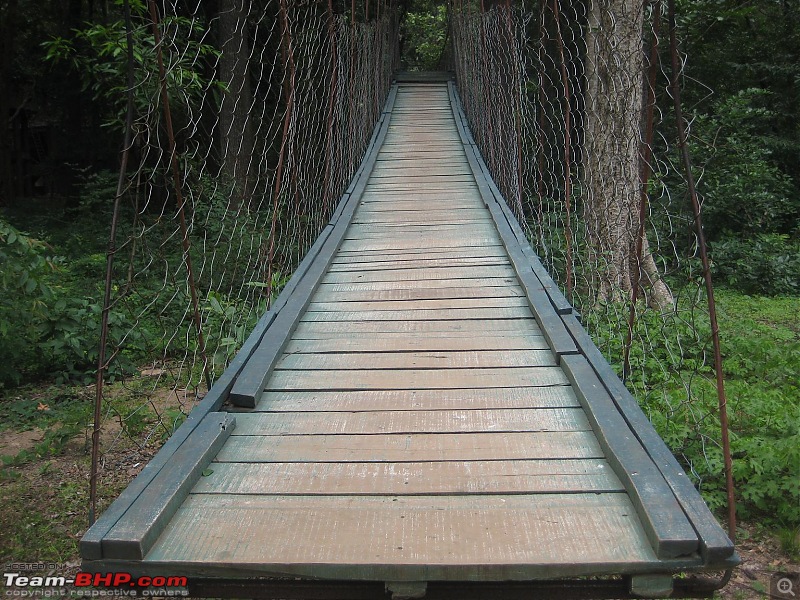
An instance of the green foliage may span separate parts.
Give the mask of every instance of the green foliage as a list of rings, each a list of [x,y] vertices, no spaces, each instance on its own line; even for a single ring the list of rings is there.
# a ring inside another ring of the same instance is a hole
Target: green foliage
[[[793,240],[787,235],[774,233],[770,234],[758,234],[744,239],[732,236],[723,238],[712,245],[713,269],[717,281],[749,294],[778,295],[800,293],[800,240]]]
[[[791,528],[800,525],[800,381],[800,329],[796,317],[800,312],[800,298],[753,298],[732,292],[718,292],[718,307],[729,413],[735,484],[740,515]],[[725,504],[725,487],[714,375],[708,356],[710,329],[704,317],[705,309],[699,304],[693,311],[684,306],[681,311],[666,319],[650,311],[639,316],[634,339],[644,340],[632,347],[632,373],[627,383],[660,434],[686,468],[713,509],[718,510]],[[588,323],[598,344],[609,357],[620,357],[624,337],[606,322],[587,314]],[[659,343],[650,342],[656,336]]]
[[[46,244],[19,231],[4,220],[0,219],[0,289],[4,298],[0,306],[0,388],[10,384],[16,384],[21,381],[23,372],[36,358],[35,342],[37,329],[48,318],[50,305],[54,297],[54,292],[48,281],[48,277],[57,267],[57,260],[49,255]]]
[[[57,36],[42,44],[45,50],[45,59],[55,64],[66,64],[80,76],[84,89],[110,109],[105,117],[107,126],[121,127],[125,120],[127,93],[128,54],[124,19],[119,19],[108,24],[90,23],[85,28],[73,30],[70,37]],[[205,28],[199,20],[176,16],[165,16],[160,24],[165,65],[169,67],[166,72],[167,85],[171,98],[173,115],[179,118],[181,113],[186,115],[199,103],[210,86],[221,86],[221,82],[211,82],[203,74],[202,66],[205,61],[213,64],[220,54],[213,46],[201,42],[205,37]],[[134,99],[137,114],[146,115],[159,93],[159,85],[156,48],[145,2],[132,2],[133,40]]]
[[[19,384],[25,377],[37,377],[46,373],[59,382],[76,380],[88,383],[93,380],[98,356],[100,322],[102,307],[95,301],[57,283],[56,277],[63,279],[68,262],[65,258],[49,256],[50,249],[46,244],[19,231],[5,221],[0,219],[0,284],[7,300],[0,305],[0,387]],[[129,347],[135,347],[142,335],[131,331],[130,322],[120,313],[113,311],[109,314],[110,342],[115,346],[126,336]],[[134,370],[135,366],[126,354],[117,354],[109,368],[109,378],[114,379]]]
[[[412,7],[406,14],[402,23],[404,43],[402,60],[408,70],[417,71],[436,70],[440,68],[439,64],[444,54],[447,37],[447,10],[446,5],[424,0],[418,0],[412,3]]]
[[[778,168],[764,139],[764,134],[773,115],[765,105],[770,93],[761,89],[744,89],[714,104],[711,115],[699,115],[694,127],[699,143],[695,145],[695,158],[704,168],[702,184],[705,229],[711,239],[719,239],[723,233],[746,236],[761,232],[785,232],[796,223],[800,210],[800,203],[790,178]]]

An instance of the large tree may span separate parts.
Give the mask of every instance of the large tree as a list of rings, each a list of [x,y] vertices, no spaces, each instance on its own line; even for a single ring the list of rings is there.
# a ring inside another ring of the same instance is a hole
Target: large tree
[[[632,295],[634,286],[639,285],[650,305],[664,309],[674,304],[671,292],[660,277],[645,234],[642,239],[641,262],[637,257],[637,243],[641,224],[640,217],[642,149],[641,123],[645,85],[645,62],[643,48],[643,0],[590,0],[586,30],[586,124],[584,154],[584,169],[586,192],[584,207],[589,247],[596,270],[599,300],[604,301],[624,300]]]

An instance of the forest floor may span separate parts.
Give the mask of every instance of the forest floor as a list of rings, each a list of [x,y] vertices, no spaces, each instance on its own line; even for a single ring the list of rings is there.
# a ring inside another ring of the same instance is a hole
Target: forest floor
[[[62,424],[54,422],[46,429],[23,427],[3,431],[0,440],[1,471],[0,475],[0,562],[8,573],[10,563],[51,563],[50,574],[69,576],[81,570],[77,543],[87,528],[88,519],[91,429],[84,426],[84,430],[65,437],[57,435]],[[727,600],[769,599],[769,578],[776,572],[799,572],[797,557],[788,552],[776,533],[754,522],[739,523],[738,551],[742,560],[730,583],[718,596]],[[98,508],[101,512],[144,467],[163,442],[165,436],[146,436],[147,442],[120,434],[120,427],[111,420],[102,435],[103,445],[113,448],[102,456],[102,470],[98,485]],[[53,388],[27,388],[28,400],[36,405],[41,414],[51,410],[47,402],[53,402]],[[94,396],[92,385],[70,393],[85,401]]]

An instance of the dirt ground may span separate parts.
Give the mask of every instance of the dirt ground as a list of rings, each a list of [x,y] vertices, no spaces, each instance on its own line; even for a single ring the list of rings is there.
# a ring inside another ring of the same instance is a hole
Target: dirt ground
[[[80,565],[77,544],[88,525],[89,440],[78,437],[69,442],[60,456],[37,460],[18,466],[6,465],[0,478],[0,532],[0,561],[5,565],[11,562],[53,561],[61,565],[60,575],[77,572]],[[718,596],[727,600],[768,599],[770,574],[780,571],[800,572],[799,563],[784,551],[778,538],[755,523],[741,523],[738,549],[742,562],[726,588]],[[139,473],[160,446],[160,438],[151,440],[143,447],[123,437],[112,427],[103,434],[106,441],[116,440],[112,451],[103,456],[98,503],[101,511]],[[20,432],[4,432],[0,444],[0,455],[14,455],[23,450],[31,450],[43,439],[43,431],[33,430]]]

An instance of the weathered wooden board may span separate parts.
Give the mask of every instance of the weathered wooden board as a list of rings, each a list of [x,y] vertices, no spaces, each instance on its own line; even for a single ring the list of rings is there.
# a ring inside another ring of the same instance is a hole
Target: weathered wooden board
[[[496,238],[487,236],[447,236],[437,235],[430,239],[419,238],[405,239],[396,239],[388,240],[379,238],[365,239],[348,239],[346,236],[339,250],[352,251],[373,251],[377,252],[385,250],[395,252],[405,250],[423,251],[428,250],[445,250],[463,247],[488,247],[495,246],[497,242]],[[484,274],[480,277],[492,277]],[[449,279],[447,276],[441,279]]]
[[[489,350],[467,351],[426,351],[367,353],[345,353],[303,354],[285,353],[275,366],[276,370],[341,370],[396,369],[443,368],[451,369],[550,366],[556,366],[556,358],[550,350]]]
[[[290,371],[275,371],[267,384],[267,390],[339,390],[343,391],[365,389],[441,389],[523,387],[565,385],[568,381],[563,371],[557,367],[519,367],[511,368],[439,369],[399,370],[388,369],[378,370],[319,370],[298,372]]]
[[[211,474],[200,479],[192,493],[203,494],[357,495],[362,496],[409,495],[442,495],[576,493],[621,492],[625,490],[604,459],[591,459],[586,461],[572,460],[428,462],[395,464],[377,463],[213,463]]]
[[[313,333],[328,332],[349,333],[354,336],[361,333],[392,332],[404,332],[416,335],[423,333],[435,333],[440,334],[458,332],[481,335],[489,331],[530,331],[540,335],[541,331],[533,318],[525,319],[479,319],[446,321],[412,321],[408,320],[390,321],[352,321],[334,322],[312,321],[300,322],[294,334],[295,338],[300,339]]]
[[[532,316],[528,307],[512,307],[510,308],[482,308],[448,309],[391,310],[334,311],[322,311],[318,312],[308,311],[302,316],[302,322],[349,321],[361,322],[386,320],[391,321],[397,321],[416,320],[420,321],[445,320],[515,319],[524,319]]]
[[[317,294],[309,305],[307,310],[312,312],[319,311],[349,312],[358,311],[399,311],[410,310],[498,308],[526,307],[528,303],[521,297],[490,297],[484,298],[413,300],[381,301],[328,301]]]
[[[329,283],[367,282],[414,280],[422,280],[455,279],[461,278],[470,279],[486,277],[514,277],[515,273],[511,267],[503,266],[479,266],[477,267],[462,267],[419,269],[397,269],[389,271],[367,272],[329,273],[323,277],[322,282]]]
[[[385,192],[374,190],[363,196],[364,200],[362,206],[368,208],[385,208],[391,210],[397,203],[398,207],[401,203],[420,204],[429,204],[434,205],[439,202],[443,203],[452,202],[483,202],[475,189],[469,189],[452,192],[444,192],[437,190],[420,189],[412,192],[406,191],[389,191]]]
[[[582,408],[573,408],[559,408],[429,411],[329,412],[268,413],[238,414],[235,435],[254,436],[398,434],[435,433],[524,432],[567,431],[592,431]]]
[[[431,211],[431,218],[426,220],[424,211],[406,211],[399,213],[382,212],[362,215],[353,220],[349,237],[354,237],[352,232],[367,233],[377,233],[384,236],[388,235],[393,239],[405,239],[402,234],[412,237],[427,236],[434,239],[439,233],[458,236],[462,239],[471,236],[490,237],[495,234],[491,220],[483,213],[470,209],[461,214],[454,210]]]
[[[371,337],[357,337],[341,335],[332,338],[307,340],[294,338],[285,348],[285,354],[308,354],[362,352],[367,353],[429,351],[439,352],[446,351],[457,351],[462,352],[492,350],[512,350],[516,351],[549,349],[545,338],[540,335],[536,336],[530,335],[481,336],[443,337],[389,337],[377,334]]]
[[[431,178],[427,181],[404,182],[400,181],[390,183],[382,181],[372,181],[367,185],[366,190],[369,193],[379,190],[382,192],[413,192],[421,187],[426,190],[437,190],[455,192],[470,191],[476,187],[472,176],[458,176],[445,180],[438,178]]]
[[[461,266],[467,266],[508,265],[507,258],[499,256],[484,256],[482,257],[468,257],[460,258],[456,257],[440,258],[428,258],[408,259],[392,261],[367,262],[339,257],[329,268],[329,272],[346,271],[380,270],[402,268],[431,268]]]
[[[333,290],[334,284],[319,288],[313,297],[313,301],[326,302],[338,302],[361,301],[369,302],[382,301],[416,300],[420,301],[442,299],[486,299],[516,297],[521,298],[523,294],[518,286],[513,285],[469,288],[459,287],[431,288],[407,288],[376,290]]]
[[[462,297],[463,289],[488,289],[499,288],[516,290],[520,289],[514,278],[494,277],[496,278],[464,279],[415,280],[384,282],[323,283],[317,288],[321,293],[330,292],[342,292],[395,291],[401,295],[409,291],[415,294],[417,290],[445,290],[444,293],[453,294],[457,297]]]
[[[453,210],[449,207],[442,208],[420,205],[417,210],[389,211],[382,211],[377,213],[359,210],[352,222],[357,223],[398,223],[409,224],[419,222],[433,222],[437,221],[452,222],[472,222],[476,221],[488,223],[492,223],[491,216],[485,207],[465,208],[457,210]]]
[[[579,402],[570,386],[552,386],[554,387],[436,390],[396,390],[339,392],[321,391],[309,392],[287,391],[265,391],[254,411],[267,412],[340,411],[354,412],[377,411],[484,409],[545,408],[580,407]]]
[[[456,224],[444,222],[434,223],[419,223],[398,227],[383,225],[353,225],[347,235],[347,240],[357,240],[408,247],[409,243],[415,243],[417,247],[424,248],[426,244],[453,241],[463,241],[467,239],[491,240],[492,233],[489,224],[476,222]]]
[[[373,169],[371,177],[375,179],[375,183],[380,183],[384,181],[390,182],[394,179],[404,179],[410,182],[414,182],[417,178],[428,179],[434,177],[438,178],[440,177],[446,180],[456,176],[467,176],[471,175],[467,161],[463,160],[463,165],[452,164],[446,165],[430,166],[426,168],[421,168],[414,165],[397,166],[396,162],[394,167],[380,167]]]
[[[417,581],[479,578],[483,580],[585,575],[640,564],[648,566],[656,562],[625,494],[572,494],[418,497],[225,496],[198,494],[188,499],[147,559],[152,561],[198,562],[221,565],[234,561],[240,570],[249,567],[260,573],[318,577]]]
[[[367,215],[378,217],[383,213],[393,213],[399,211],[425,211],[432,208],[456,211],[467,209],[483,208],[484,204],[479,197],[470,197],[466,195],[458,198],[444,199],[431,196],[419,197],[413,200],[407,199],[399,199],[389,202],[384,199],[362,199],[359,209],[359,217]]]
[[[415,434],[396,435],[384,434],[354,435],[302,435],[270,437],[267,444],[262,436],[249,436],[231,437],[217,455],[217,462],[397,462],[488,460],[605,458],[592,432],[540,432],[506,433]]]
[[[489,236],[494,233],[491,227],[491,221],[484,216],[477,214],[460,216],[456,214],[451,214],[447,217],[443,212],[440,218],[434,214],[432,219],[426,220],[419,213],[408,213],[401,215],[395,215],[375,218],[368,216],[353,221],[350,237],[354,237],[351,232],[368,233],[376,233],[380,235],[403,239],[402,234],[410,236],[426,235],[433,238],[441,232],[459,236],[462,238],[474,235]]]
[[[423,252],[408,250],[375,254],[367,252],[349,251],[340,251],[335,255],[331,264],[335,265],[351,263],[358,263],[375,264],[405,261],[418,261],[428,264],[428,261],[448,259],[493,258],[505,258],[506,256],[501,246],[480,247],[466,248],[462,251],[454,250],[443,250]]]

